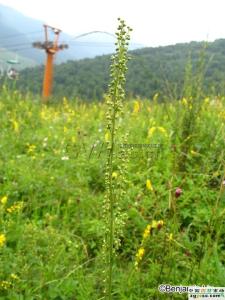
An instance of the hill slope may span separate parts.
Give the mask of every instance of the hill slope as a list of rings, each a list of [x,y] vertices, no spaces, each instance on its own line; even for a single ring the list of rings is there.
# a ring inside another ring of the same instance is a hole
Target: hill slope
[[[23,15],[23,14],[9,7],[0,4],[0,60],[2,48],[5,51],[15,52],[22,58],[27,58],[34,63],[32,65],[43,64],[45,57],[43,51],[32,48],[32,43],[35,41],[42,41],[44,37],[43,28],[43,22]],[[69,49],[57,54],[57,64],[69,60],[81,59],[87,57],[94,57],[98,55],[113,53],[115,38],[100,32],[95,32],[90,35],[82,36],[78,39],[74,39],[74,37],[65,33],[61,33],[60,40],[69,44]],[[131,49],[141,47],[139,45],[132,44]]]
[[[145,97],[150,97],[157,92],[164,93],[172,97],[181,97],[184,80],[185,67],[191,54],[194,70],[196,68],[200,53],[204,46],[204,42],[192,42],[187,44],[179,44],[172,46],[153,48],[145,48],[129,52],[132,58],[129,64],[129,69],[127,79],[127,91],[130,95]],[[100,98],[107,90],[110,56],[99,56],[94,59],[86,59],[78,61],[70,61],[55,67],[54,90],[54,95],[73,97],[77,96],[86,99]],[[206,68],[204,86],[208,93],[216,93],[225,91],[225,70],[224,66],[225,58],[225,40],[220,39],[208,44],[205,54]],[[43,73],[43,67],[27,69],[21,74],[19,85],[22,90],[30,90],[36,93],[40,93],[41,89]]]

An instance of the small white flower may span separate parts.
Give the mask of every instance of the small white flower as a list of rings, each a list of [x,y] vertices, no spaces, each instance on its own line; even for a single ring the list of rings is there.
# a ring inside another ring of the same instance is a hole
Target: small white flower
[[[66,161],[64,160],[69,160],[69,157],[68,156],[65,156],[61,157],[61,160]]]

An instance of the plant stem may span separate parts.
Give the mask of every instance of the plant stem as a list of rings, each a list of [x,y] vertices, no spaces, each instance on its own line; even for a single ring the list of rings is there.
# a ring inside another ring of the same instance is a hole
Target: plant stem
[[[113,207],[114,201],[114,196],[112,182],[113,163],[114,145],[115,124],[115,110],[114,108],[112,123],[111,142],[111,146],[110,150],[109,161],[108,161],[110,168],[109,172],[110,190],[110,194],[109,198],[110,202],[110,209],[109,228],[109,255],[109,265],[108,284],[108,299],[110,300],[113,298],[111,297],[112,291],[112,277],[113,257],[113,251],[114,231],[114,211]]]

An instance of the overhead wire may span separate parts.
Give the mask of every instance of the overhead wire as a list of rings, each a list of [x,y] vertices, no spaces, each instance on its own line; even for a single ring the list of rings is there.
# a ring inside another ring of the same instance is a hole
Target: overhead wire
[[[116,36],[112,33],[105,31],[99,31],[97,30],[88,32],[72,37],[70,37],[72,38],[65,41],[65,42],[70,44],[72,46],[76,46],[71,43],[75,43],[77,47],[78,46],[97,46],[99,45],[107,47],[114,45],[114,42],[104,42],[98,41],[100,42],[94,41],[96,42],[86,41],[75,41],[83,37],[94,34],[99,33],[108,35],[114,38],[116,38]],[[24,33],[9,35],[4,37],[0,37],[0,43],[2,39],[7,39],[23,35],[29,35],[38,33],[42,33],[42,31],[32,31],[34,32],[30,32],[23,34]],[[11,44],[3,45],[3,47],[8,49],[18,47],[22,47],[30,45],[30,43],[28,42],[23,43]]]
[[[69,41],[78,39],[85,36],[97,33],[102,33],[110,36],[116,38],[116,36],[112,33],[105,31],[98,31],[94,30],[96,31],[92,31],[85,33],[72,37]]]
[[[37,34],[37,32],[39,34],[43,31],[35,31],[33,32],[27,33],[25,34],[21,33],[9,35],[1,37],[0,38],[0,43],[3,43],[2,48],[0,48],[0,52],[8,51],[17,53],[23,51],[29,50],[33,48],[29,42],[15,43],[10,43],[9,45],[9,40],[19,36],[27,36]],[[68,41],[72,47],[86,46],[91,47],[97,47],[100,45],[103,47],[111,47],[115,43],[95,42],[85,42],[75,41],[78,39],[86,36],[91,34],[102,33],[109,35],[115,38],[116,37],[112,34],[108,32],[96,31],[91,31],[93,32],[89,32],[73,37],[69,40]],[[0,72],[2,75],[2,60],[0,60]],[[6,40],[6,44],[4,43]]]
[[[108,45],[112,45],[114,43],[100,42],[76,42],[76,40],[85,36],[98,33],[101,33],[109,35],[115,38],[115,35],[111,33],[104,31],[93,31],[85,33],[84,33],[74,37],[68,40],[66,40],[66,43],[71,43],[75,42],[76,44],[78,43],[82,43],[84,46],[84,43],[89,45],[96,44],[96,45],[100,44],[108,46]],[[42,31],[34,31],[36,32],[32,32],[24,34],[19,34],[9,35],[4,37],[0,37],[0,43],[2,39],[7,39],[23,35],[27,35],[28,34],[30,35],[36,33],[42,33]],[[29,45],[31,44],[28,42],[24,43],[10,44],[5,45],[4,43],[3,47],[8,49],[9,48],[13,48],[19,46],[17,47]]]
[[[100,47],[98,46],[105,47],[111,47],[115,45],[115,43],[113,42],[89,41],[77,41],[77,40],[89,35],[99,33],[108,35],[116,39],[115,35],[109,32],[105,31],[101,31],[95,30],[96,31],[92,31],[81,34],[74,36],[67,40],[66,39],[66,43],[69,43],[70,48],[77,47]],[[22,42],[24,43],[20,43],[12,44],[14,43],[4,45],[4,42],[0,50],[1,51],[5,52],[3,51],[19,52],[33,49],[32,45],[28,42]],[[31,31],[33,32],[13,34],[1,37],[0,38],[0,44],[3,40],[7,40],[12,39],[18,36],[22,36],[38,34],[42,33],[42,31]],[[137,44],[133,44],[131,45],[135,45]]]
[[[17,37],[17,36],[28,35],[40,33],[42,33],[42,31],[34,31],[32,32],[24,33],[20,33],[16,34],[8,35],[1,37],[0,36],[0,41],[6,39]]]

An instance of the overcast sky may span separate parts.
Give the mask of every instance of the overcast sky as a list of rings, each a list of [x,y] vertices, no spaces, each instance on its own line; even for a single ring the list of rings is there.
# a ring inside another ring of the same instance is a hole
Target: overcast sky
[[[225,0],[62,0],[0,0],[0,3],[13,7],[25,14],[34,18],[42,20],[48,24],[53,26],[57,26],[67,33],[76,35],[90,31],[97,30],[115,32],[118,17],[125,19],[126,23],[133,28],[132,39],[133,42],[141,43],[147,46],[153,46],[173,44],[180,42],[196,41],[205,40],[211,41],[217,38],[225,38]]]

